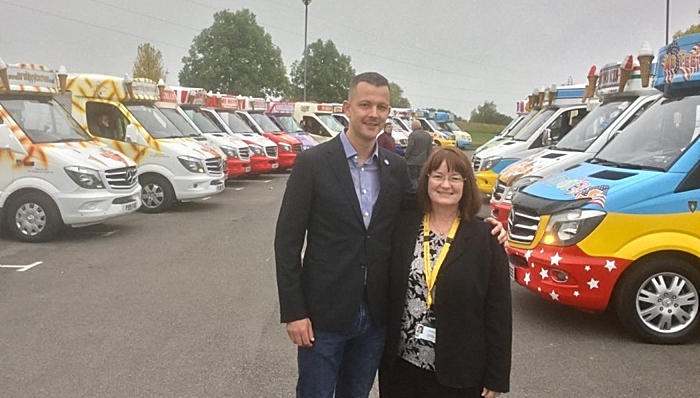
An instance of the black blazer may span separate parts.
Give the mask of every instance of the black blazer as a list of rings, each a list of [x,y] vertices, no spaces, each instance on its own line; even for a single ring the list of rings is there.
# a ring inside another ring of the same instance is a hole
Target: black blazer
[[[407,166],[403,158],[382,148],[379,149],[380,190],[369,227],[365,228],[345,153],[339,137],[298,154],[288,181],[277,223],[275,239],[275,254],[281,317],[283,323],[309,317],[315,330],[338,332],[351,330],[365,290],[370,312],[376,322],[382,325],[386,324],[388,311],[388,263],[391,234],[403,195],[410,185]],[[306,248],[302,260],[301,254],[306,236]]]
[[[437,379],[442,385],[455,388],[485,387],[495,391],[508,392],[511,363],[512,324],[510,283],[507,258],[504,249],[490,232],[491,224],[475,219],[470,221],[462,221],[436,280],[434,310],[436,321],[435,366]],[[399,337],[407,289],[409,271],[413,256],[416,238],[423,215],[416,209],[402,211],[395,230],[390,264],[391,296],[390,318],[383,366],[391,366],[398,354]]]

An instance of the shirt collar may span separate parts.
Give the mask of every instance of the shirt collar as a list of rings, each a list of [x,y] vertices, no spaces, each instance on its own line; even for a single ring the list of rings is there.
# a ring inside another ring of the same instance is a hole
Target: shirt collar
[[[340,138],[346,158],[353,158],[357,156],[357,152],[350,142],[346,135],[348,130],[346,129],[340,133]],[[371,157],[374,159],[378,159],[378,146],[375,141],[374,149]]]

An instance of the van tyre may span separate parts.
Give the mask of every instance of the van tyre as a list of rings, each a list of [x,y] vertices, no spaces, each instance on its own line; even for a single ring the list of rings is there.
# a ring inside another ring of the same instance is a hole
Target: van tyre
[[[441,143],[439,141],[435,140],[434,141],[435,146],[439,146],[437,147],[441,146]]]
[[[63,222],[58,207],[50,197],[43,193],[35,191],[21,193],[15,197],[11,198],[5,212],[5,224],[8,230],[13,237],[20,241],[32,243],[45,242],[55,238],[63,226]]]
[[[139,209],[146,213],[161,213],[169,210],[175,200],[173,188],[172,187],[167,179],[158,175],[149,174],[138,177],[142,188],[141,193],[142,205]]]
[[[700,269],[685,261],[672,257],[654,257],[642,261],[629,270],[629,274],[624,277],[615,301],[617,315],[624,327],[646,342],[657,344],[682,344],[694,337],[700,326],[699,302],[700,282]]]

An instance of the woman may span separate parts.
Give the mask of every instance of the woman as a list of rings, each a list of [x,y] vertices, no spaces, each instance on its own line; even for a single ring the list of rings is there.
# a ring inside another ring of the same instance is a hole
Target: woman
[[[413,209],[405,209],[395,230],[392,242],[390,319],[384,357],[380,371],[380,394],[381,398],[440,397],[496,397],[509,390],[512,330],[511,297],[507,258],[502,247],[490,232],[490,224],[475,219],[481,200],[472,168],[466,156],[457,148],[445,147],[432,152],[422,169],[416,194],[417,204]],[[429,253],[429,265],[424,261],[425,253]]]

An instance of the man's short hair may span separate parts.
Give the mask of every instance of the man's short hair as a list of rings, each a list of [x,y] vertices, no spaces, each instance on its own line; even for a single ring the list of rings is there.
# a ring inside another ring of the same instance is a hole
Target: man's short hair
[[[355,76],[352,80],[350,84],[349,93],[348,97],[350,97],[355,91],[358,85],[362,82],[370,84],[376,87],[389,87],[389,83],[387,79],[382,75],[376,72],[365,72]]]

